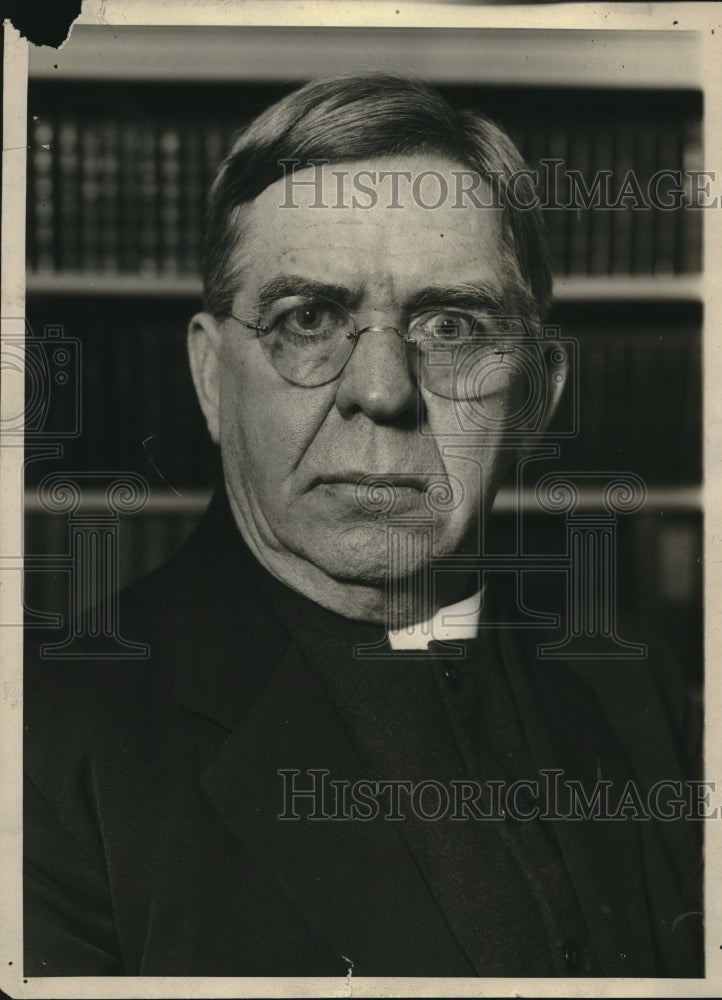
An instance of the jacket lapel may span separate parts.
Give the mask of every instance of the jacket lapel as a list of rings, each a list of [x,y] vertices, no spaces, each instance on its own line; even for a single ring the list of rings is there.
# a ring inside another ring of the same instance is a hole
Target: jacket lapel
[[[292,797],[293,788],[311,788],[309,772],[316,772],[318,790],[325,772],[328,780],[359,782],[365,775],[331,705],[297,650],[292,646],[258,700],[205,771],[201,784],[214,809],[253,856],[276,876],[299,911],[342,958],[353,963],[354,974],[397,975],[472,975],[472,971],[392,822],[382,820],[309,819],[308,812],[334,814],[331,798]],[[279,771],[297,771],[294,787],[289,776],[283,781]],[[304,818],[278,818],[296,812]]]
[[[215,497],[204,521],[177,558],[177,613],[174,628],[175,696],[187,709],[210,718],[232,732],[201,777],[201,787],[217,814],[250,854],[278,880],[297,909],[335,951],[341,962],[350,961],[356,975],[474,975],[472,970],[393,823],[385,820],[279,819],[284,810],[284,769],[300,772],[295,787],[308,787],[310,769],[328,772],[328,778],[354,783],[366,777],[336,714],[322,688],[257,588],[225,497]],[[298,813],[308,813],[309,799],[297,801]]]

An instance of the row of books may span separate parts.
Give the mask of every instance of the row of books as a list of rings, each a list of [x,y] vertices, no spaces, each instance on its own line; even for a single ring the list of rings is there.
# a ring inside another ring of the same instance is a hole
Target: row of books
[[[231,143],[232,130],[217,124],[193,124],[155,128],[149,123],[84,121],[67,116],[39,119],[33,126],[28,168],[28,253],[31,266],[38,271],[75,271],[124,273],[144,276],[198,274],[204,199],[215,171]]]
[[[529,165],[538,172],[540,192],[556,270],[558,274],[583,275],[675,274],[702,271],[702,221],[699,207],[704,197],[695,185],[695,172],[703,170],[701,123],[697,120],[647,120],[641,121],[567,121],[561,125],[534,121],[519,135],[519,145]],[[560,210],[555,205],[570,206]]]
[[[696,483],[702,480],[702,400],[701,341],[698,334],[683,328],[627,328],[623,327],[575,331],[579,347],[578,407],[577,434],[572,440],[561,440],[561,458],[555,465],[562,468],[628,471],[636,473],[648,483]],[[567,392],[549,429],[552,441],[556,430],[570,425],[569,411],[574,394]]]
[[[29,125],[28,190],[28,254],[30,267],[42,273],[81,272],[179,277],[198,274],[205,194],[242,121],[123,119],[53,111],[34,115]],[[695,273],[701,269],[702,221],[690,172],[703,169],[700,122],[687,118],[625,120],[566,118],[557,123],[551,116],[512,123],[509,129],[538,178],[557,273],[588,275]],[[663,211],[659,202],[674,204],[676,182],[670,174],[652,191],[649,180],[660,170],[681,172],[681,207]],[[583,191],[592,192],[601,173],[604,185],[591,204]],[[579,171],[584,182],[581,190],[569,179],[569,171]]]
[[[56,460],[32,459],[49,440],[63,445],[62,468],[134,471],[146,477],[152,485],[181,492],[211,487],[218,473],[217,451],[211,443],[195,395],[188,368],[183,327],[179,321],[163,327],[163,319],[139,318],[139,310],[132,310],[124,316],[108,316],[103,324],[86,317],[87,325],[78,333],[79,349],[64,351],[70,359],[61,385],[56,384],[53,360],[45,366],[49,387],[27,386],[28,407],[36,397],[46,403],[27,435],[28,478],[34,483],[56,466]],[[578,355],[578,376],[571,375],[562,402],[549,431],[550,440],[561,442],[561,458],[553,463],[552,469],[633,471],[649,483],[695,483],[701,480],[701,346],[699,333],[692,328],[647,325],[638,329],[631,326],[567,329],[563,332],[577,343],[568,350]],[[458,421],[476,433],[481,429],[472,406],[461,404]],[[57,341],[39,339],[29,351],[59,354]],[[34,379],[44,369],[39,356],[28,369]],[[64,330],[64,339],[72,344],[76,328],[71,320]],[[534,371],[530,376],[530,391],[540,392]]]

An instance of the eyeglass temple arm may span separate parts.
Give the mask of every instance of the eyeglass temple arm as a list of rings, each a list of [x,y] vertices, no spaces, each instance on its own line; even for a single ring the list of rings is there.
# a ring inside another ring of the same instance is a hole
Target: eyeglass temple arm
[[[230,316],[238,322],[250,329],[256,331],[257,334],[266,333],[270,329],[267,325],[263,325],[259,323],[252,323],[237,316],[231,313]]]

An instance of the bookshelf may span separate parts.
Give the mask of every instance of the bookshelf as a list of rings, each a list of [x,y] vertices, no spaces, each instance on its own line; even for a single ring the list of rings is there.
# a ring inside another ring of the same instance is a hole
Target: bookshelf
[[[205,506],[217,469],[185,364],[184,330],[201,292],[197,269],[204,191],[235,130],[274,100],[316,74],[375,68],[414,72],[433,83],[458,107],[477,107],[504,124],[532,166],[559,156],[571,170],[609,169],[615,191],[631,168],[645,181],[661,166],[682,170],[702,169],[702,102],[698,36],[693,32],[526,31],[522,58],[519,35],[500,30],[293,28],[105,28],[78,25],[61,51],[34,46],[30,54],[28,183],[28,320],[36,333],[53,324],[82,345],[83,438],[64,441],[63,468],[125,468],[147,476],[152,500],[142,514],[127,519],[123,583],[162,562],[185,537]],[[565,468],[584,469],[593,455],[600,468],[636,471],[648,484],[647,504],[630,522],[621,572],[629,578],[632,607],[674,624],[671,644],[687,655],[701,649],[701,515],[702,215],[687,200],[684,211],[547,212],[555,268],[554,322],[580,345],[581,436],[562,445]],[[27,464],[28,550],[64,546],[64,523],[39,506],[36,484],[58,464],[38,457]],[[36,577],[28,589],[36,607],[50,610],[58,595]],[[495,514],[511,518],[517,501],[507,489],[498,497]],[[521,507],[533,516],[534,500],[523,494]]]

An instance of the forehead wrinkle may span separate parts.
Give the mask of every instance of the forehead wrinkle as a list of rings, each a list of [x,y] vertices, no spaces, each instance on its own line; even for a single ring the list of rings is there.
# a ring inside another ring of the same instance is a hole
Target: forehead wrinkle
[[[305,278],[348,288],[350,298],[365,300],[378,297],[373,306],[400,305],[433,284],[453,286],[464,280],[498,285],[506,292],[510,268],[503,263],[507,250],[502,219],[498,211],[483,211],[476,214],[477,225],[463,226],[460,215],[446,214],[443,220],[430,211],[391,213],[365,212],[359,215],[349,212],[334,213],[329,210],[302,208],[286,211],[282,218],[279,206],[268,205],[270,187],[246,208],[245,238],[261,253],[254,257],[265,278],[272,277],[274,271],[286,271]],[[409,255],[409,245],[393,221],[411,212],[422,230],[417,231],[413,253]],[[443,230],[447,240],[430,238]]]
[[[442,220],[438,214],[431,210],[406,208],[394,211],[380,204],[371,209],[358,209],[359,215],[344,209],[329,214],[332,210],[302,208],[294,212],[290,222],[286,221],[288,215],[273,214],[265,221],[257,220],[262,235],[264,231],[273,231],[288,239],[299,239],[322,228],[343,241],[347,229],[362,230],[376,238],[380,237],[384,244],[393,243],[397,230],[395,223],[404,218],[404,212],[411,213],[414,220],[426,224],[421,227],[434,237],[442,230],[447,238],[454,236],[463,239],[487,238],[493,234],[500,238],[504,227],[500,211],[495,209],[472,209],[466,206]],[[468,217],[461,214],[466,211],[474,211],[473,221],[480,224],[477,232],[471,232],[461,224],[461,220]],[[389,215],[377,216],[374,212],[387,211]]]
[[[281,215],[282,208],[278,208],[278,213],[269,214],[269,218],[260,224],[263,230],[272,230],[279,233],[301,235],[327,226],[329,218],[328,209],[297,209],[293,215],[290,223],[286,221],[288,217],[288,210]],[[335,227],[364,227],[368,229],[382,225],[370,219],[351,217],[349,213],[345,216],[336,213],[332,218]]]

